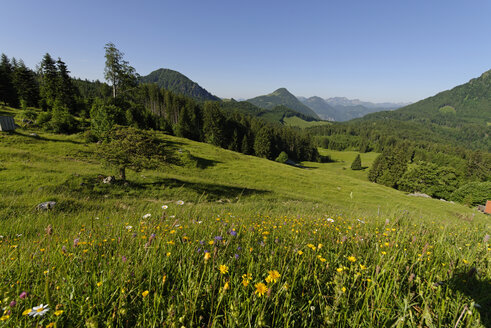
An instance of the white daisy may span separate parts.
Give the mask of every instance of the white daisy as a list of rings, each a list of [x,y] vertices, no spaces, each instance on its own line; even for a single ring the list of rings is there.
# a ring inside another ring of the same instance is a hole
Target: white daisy
[[[180,200],[179,200],[175,203],[178,205],[184,205],[184,201]]]
[[[166,205],[162,205],[162,209],[164,209],[164,210],[168,208],[168,206]]]
[[[41,305],[34,307],[33,308],[31,312],[30,311],[29,316],[35,317],[40,316],[42,316],[48,312],[49,310],[48,304],[45,305],[41,304]]]
[[[146,213],[143,217],[143,219],[146,219],[151,217],[151,215],[149,212],[147,215]]]

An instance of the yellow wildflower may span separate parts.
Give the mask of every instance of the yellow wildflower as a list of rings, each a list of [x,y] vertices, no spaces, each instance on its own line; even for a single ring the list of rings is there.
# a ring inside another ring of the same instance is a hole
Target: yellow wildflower
[[[206,261],[210,259],[211,255],[211,253],[207,252],[206,252],[204,256],[204,260]]]
[[[145,298],[149,293],[149,291],[147,290],[143,292],[142,291],[142,296]]]
[[[266,278],[266,282],[269,283],[273,282],[274,283],[278,282],[277,281],[281,276],[278,271],[274,270],[270,270],[269,272],[268,270],[268,277]]]
[[[350,256],[346,259],[348,259],[348,261],[352,262],[356,262],[356,258],[354,256]]]
[[[228,273],[228,268],[229,270],[228,266],[224,265],[220,265],[219,268],[219,272],[220,270],[221,274],[225,274]]]
[[[255,284],[256,289],[255,294],[259,296],[260,297],[264,295],[268,290],[268,289],[264,283],[259,283]]]

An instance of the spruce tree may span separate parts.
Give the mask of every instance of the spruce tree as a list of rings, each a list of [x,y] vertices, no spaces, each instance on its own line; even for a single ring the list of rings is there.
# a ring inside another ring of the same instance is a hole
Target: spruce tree
[[[0,64],[0,101],[12,107],[19,107],[19,101],[17,93],[13,83],[13,65],[9,61],[8,57],[4,54],[2,54]]]
[[[57,90],[56,98],[59,100],[64,107],[68,108],[69,112],[73,114],[76,110],[76,93],[77,91],[73,84],[71,77],[69,76],[69,72],[65,63],[59,57],[56,63],[58,73]]]
[[[224,129],[226,120],[219,108],[218,103],[214,102],[206,102],[204,106],[203,113],[203,130],[205,142],[212,144],[216,146],[223,147],[227,144]]]
[[[105,79],[111,84],[113,92],[113,98],[115,98],[126,89],[136,86],[138,77],[135,70],[127,61],[123,60],[124,53],[117,49],[115,45],[110,42],[105,45],[105,56],[106,60],[105,64],[104,75]]]
[[[13,82],[20,100],[25,101],[26,105],[32,107],[38,107],[40,97],[39,92],[39,86],[35,72],[25,66],[24,62],[20,60],[14,70],[14,75]]]
[[[55,61],[52,58],[49,53],[46,53],[40,65],[40,76],[41,84],[40,86],[41,96],[48,107],[48,108],[52,108],[54,105],[56,100],[58,85],[58,72]]]
[[[273,137],[272,132],[269,127],[265,126],[260,130],[255,137],[254,146],[254,151],[256,156],[271,159],[273,158],[273,145],[272,141]]]
[[[361,157],[359,153],[354,160],[351,165],[351,169],[354,170],[361,170],[362,168],[361,161]]]

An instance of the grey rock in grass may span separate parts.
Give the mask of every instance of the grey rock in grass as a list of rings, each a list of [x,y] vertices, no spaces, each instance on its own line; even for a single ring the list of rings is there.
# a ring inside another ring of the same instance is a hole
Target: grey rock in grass
[[[55,208],[56,202],[52,201],[46,201],[48,202],[44,202],[37,205],[36,208],[38,210],[42,210],[44,211]]]
[[[427,198],[431,198],[431,196],[427,195],[427,194],[415,192],[416,193],[408,194],[408,196],[421,197]]]

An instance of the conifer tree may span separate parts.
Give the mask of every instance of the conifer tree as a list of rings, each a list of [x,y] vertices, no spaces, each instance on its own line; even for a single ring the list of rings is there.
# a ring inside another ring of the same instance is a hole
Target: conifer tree
[[[104,74],[105,79],[111,84],[113,92],[113,98],[114,98],[125,89],[133,87],[137,85],[137,75],[135,70],[127,61],[123,60],[124,53],[117,49],[115,45],[110,42],[105,45],[105,58],[106,58]]]
[[[41,62],[40,67],[40,76],[41,84],[40,86],[41,96],[45,102],[49,109],[54,106],[56,100],[58,85],[58,73],[55,61],[52,58],[49,53],[46,53]]]
[[[10,62],[8,58],[5,54],[2,54],[0,64],[0,101],[12,107],[18,107],[19,103],[17,93],[13,83],[13,66]]]
[[[76,109],[76,89],[73,84],[71,77],[69,76],[69,72],[65,63],[59,57],[56,64],[58,74],[57,91],[56,97],[64,107],[68,108],[69,112],[73,114]]]
[[[225,138],[225,133],[224,129],[226,120],[220,110],[218,103],[214,102],[206,102],[204,106],[203,113],[203,130],[205,142],[212,144],[216,146],[223,147],[227,144]]]
[[[361,161],[361,157],[359,153],[354,160],[351,165],[351,169],[354,170],[361,170],[362,168]]]
[[[255,137],[254,144],[254,151],[257,156],[265,158],[272,159],[274,155],[273,154],[273,136],[272,132],[270,128],[266,126],[262,127]]]
[[[24,62],[21,59],[17,64],[17,65],[14,69],[14,75],[13,82],[20,100],[25,102],[27,106],[35,107],[38,106],[39,100],[39,86],[36,74],[32,70],[25,66]]]

